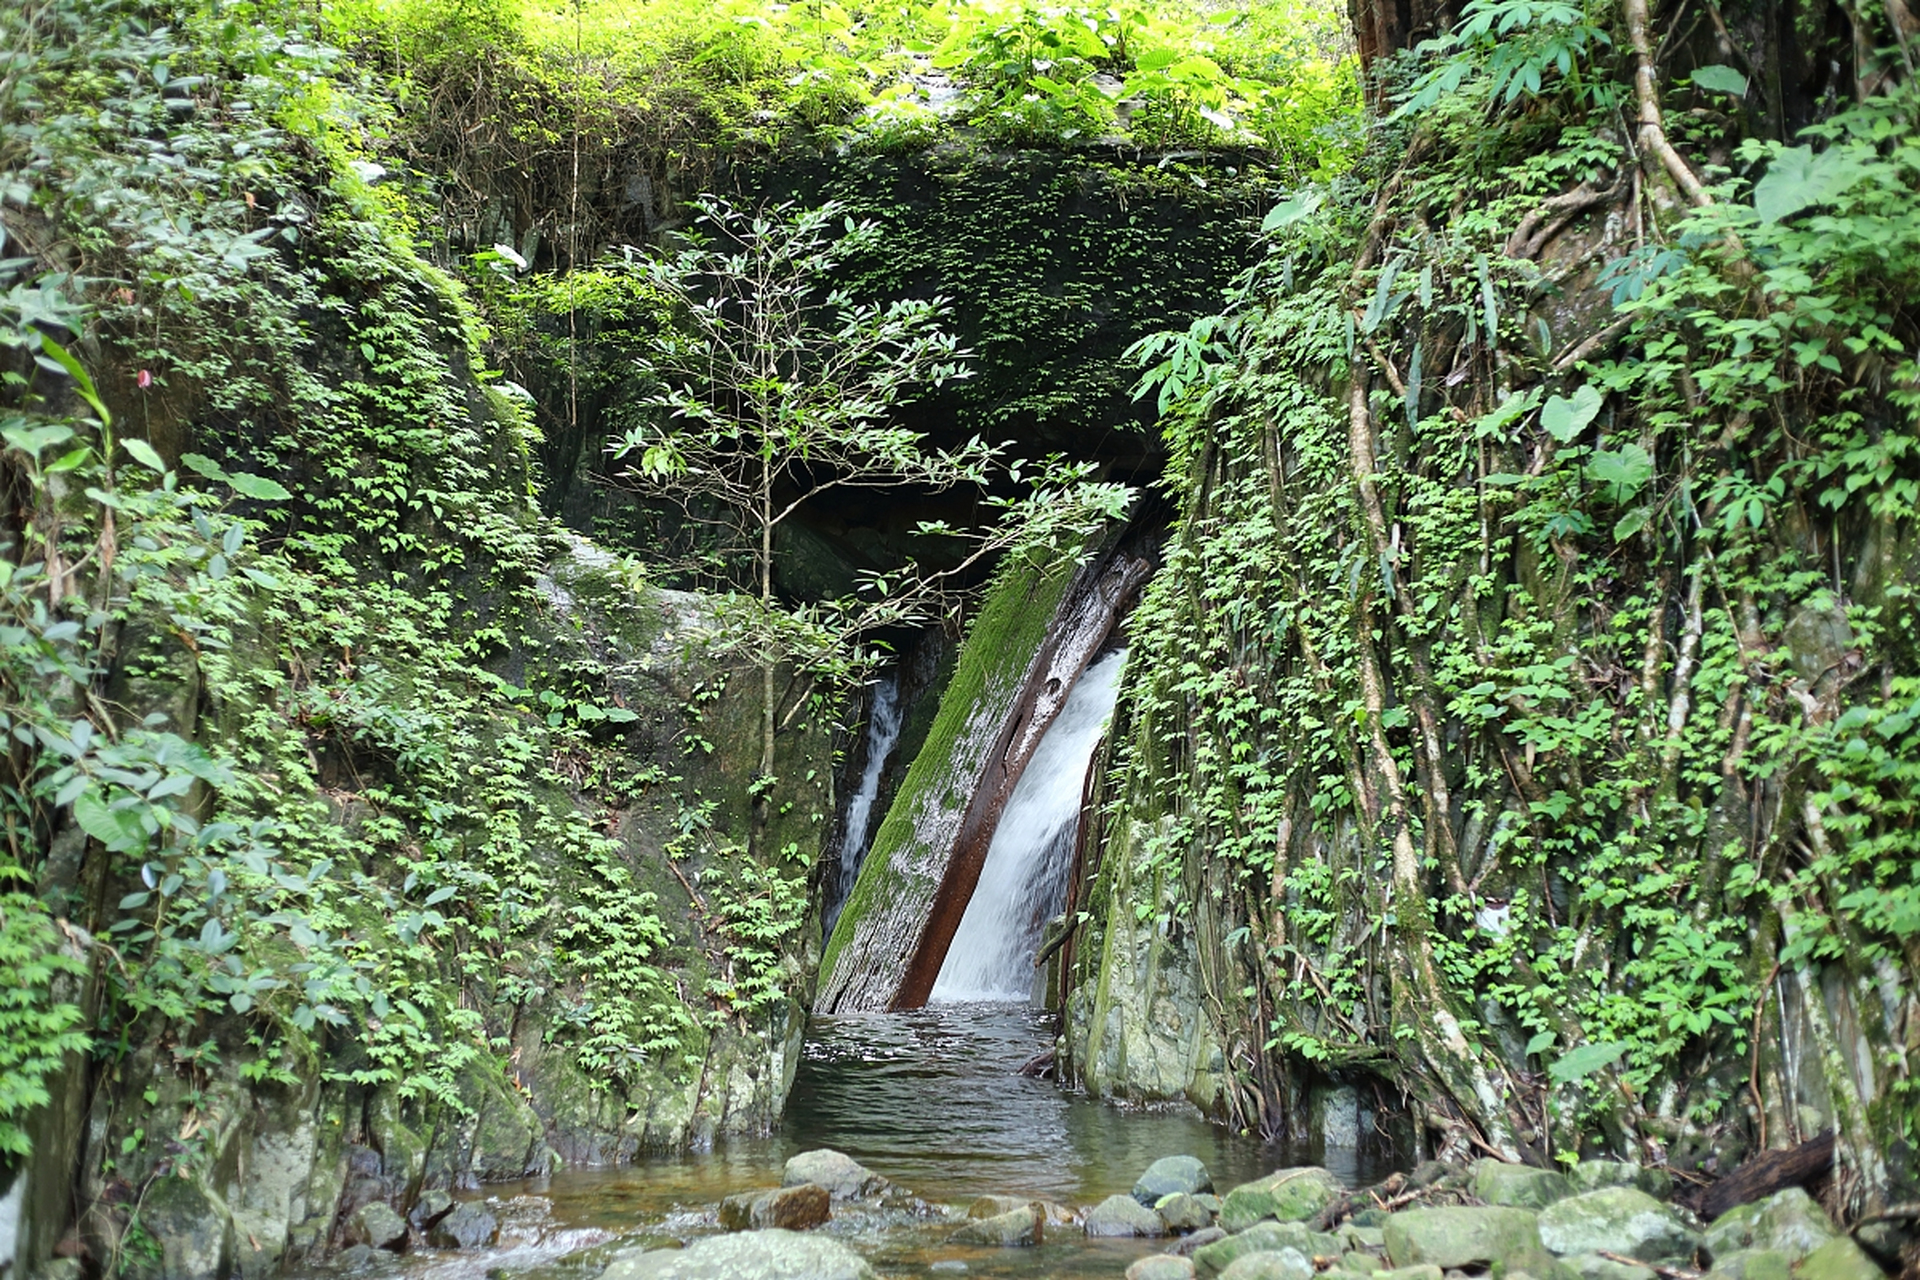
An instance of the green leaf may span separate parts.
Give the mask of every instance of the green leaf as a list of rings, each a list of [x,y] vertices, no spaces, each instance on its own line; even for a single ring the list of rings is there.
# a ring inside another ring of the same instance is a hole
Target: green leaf
[[[1654,472],[1653,459],[1643,447],[1637,444],[1627,444],[1616,450],[1595,453],[1587,468],[1588,475],[1605,488],[1608,500],[1617,504],[1626,502],[1646,484]]]
[[[1559,443],[1568,444],[1577,438],[1599,413],[1605,397],[1598,389],[1589,384],[1579,388],[1572,397],[1552,396],[1542,409],[1541,420],[1543,428]]]
[[[164,462],[148,442],[136,438],[122,439],[122,446],[136,462],[159,474],[163,474],[168,470]]]
[[[204,477],[225,483],[229,478],[228,473],[218,464],[206,456],[196,453],[184,453],[180,459],[182,465]]]
[[[1782,149],[1773,157],[1764,176],[1756,183],[1753,193],[1754,207],[1763,222],[1777,222],[1814,205],[1830,202],[1859,180],[1867,168],[1841,147],[1832,147],[1816,155],[1809,146]]]
[[[1300,192],[1276,205],[1263,220],[1261,230],[1263,234],[1269,234],[1302,221],[1318,209],[1324,198],[1321,190],[1315,188]]]
[[[1626,1045],[1616,1042],[1580,1046],[1563,1055],[1550,1066],[1549,1075],[1555,1083],[1564,1085],[1582,1080],[1613,1065],[1626,1051]]]
[[[226,478],[234,491],[246,497],[264,501],[286,501],[293,495],[276,481],[269,478],[247,473],[232,473]]]
[[[98,840],[111,852],[128,852],[145,846],[148,838],[138,814],[134,809],[112,809],[98,790],[90,790],[76,799],[73,806],[74,818],[88,835]]]
[[[1552,1031],[1543,1031],[1531,1037],[1527,1044],[1525,1051],[1526,1055],[1531,1056],[1539,1053],[1552,1045],[1556,1037]]]
[[[1749,88],[1747,78],[1733,68],[1722,65],[1712,65],[1696,69],[1690,77],[1692,84],[1701,89],[1743,97]]]

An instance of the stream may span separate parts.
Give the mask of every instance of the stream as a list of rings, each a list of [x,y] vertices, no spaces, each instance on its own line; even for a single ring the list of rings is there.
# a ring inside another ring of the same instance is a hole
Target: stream
[[[564,1280],[589,1273],[602,1249],[562,1262],[566,1254],[611,1242],[663,1245],[717,1232],[716,1204],[732,1192],[777,1186],[787,1157],[825,1145],[841,1150],[924,1200],[961,1209],[982,1193],[1025,1194],[1083,1209],[1122,1191],[1159,1155],[1192,1154],[1205,1161],[1219,1190],[1296,1162],[1323,1163],[1351,1185],[1383,1173],[1349,1151],[1297,1153],[1230,1133],[1189,1113],[1119,1109],[1064,1092],[1051,1082],[1016,1075],[1019,1065],[1052,1044],[1051,1018],[1022,1004],[942,1003],[915,1012],[815,1019],[781,1130],[769,1138],[718,1143],[711,1152],[654,1156],[620,1169],[563,1171],[544,1179],[490,1186],[475,1195],[502,1221],[500,1244],[477,1253],[428,1252],[376,1258],[365,1273],[419,1280]],[[955,1224],[929,1214],[842,1206],[822,1231],[841,1237],[889,1278],[956,1274],[1026,1280],[1044,1277],[1119,1277],[1133,1258],[1165,1248],[1165,1241],[1090,1239],[1069,1228],[1038,1248],[1004,1249],[945,1244]]]

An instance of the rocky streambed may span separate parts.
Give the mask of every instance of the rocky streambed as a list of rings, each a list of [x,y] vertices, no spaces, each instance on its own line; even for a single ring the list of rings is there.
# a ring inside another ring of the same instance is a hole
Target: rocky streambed
[[[782,1186],[737,1194],[719,1204],[714,1217],[730,1233],[695,1239],[683,1247],[603,1246],[555,1264],[584,1280],[877,1280],[882,1275],[1009,1274],[991,1255],[1075,1242],[1085,1251],[1079,1263],[1106,1262],[1127,1280],[1696,1280],[1884,1280],[1882,1263],[1834,1224],[1805,1190],[1793,1186],[1727,1212],[1709,1224],[1665,1197],[1672,1187],[1665,1172],[1613,1161],[1584,1161],[1564,1173],[1484,1160],[1465,1168],[1434,1163],[1356,1196],[1324,1167],[1285,1168],[1217,1194],[1205,1163],[1191,1156],[1164,1157],[1145,1169],[1131,1191],[1082,1208],[1014,1196],[983,1195],[964,1207],[932,1204],[900,1191],[843,1153],[820,1149],[789,1160]],[[881,1219],[916,1222],[915,1235],[940,1242],[945,1255],[875,1261],[850,1237],[819,1232],[839,1217]],[[1111,1244],[1124,1241],[1137,1254],[1122,1270]],[[1093,1273],[1058,1263],[1033,1275]]]

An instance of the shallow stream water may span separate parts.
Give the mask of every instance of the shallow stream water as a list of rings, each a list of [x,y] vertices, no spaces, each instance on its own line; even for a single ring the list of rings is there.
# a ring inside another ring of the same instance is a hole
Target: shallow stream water
[[[1324,1163],[1351,1185],[1383,1172],[1340,1150],[1298,1154],[1235,1135],[1188,1114],[1118,1109],[1065,1093],[1049,1082],[1018,1076],[1018,1066],[1053,1043],[1049,1019],[1021,1005],[944,1004],[906,1013],[815,1019],[781,1131],[770,1138],[725,1142],[710,1152],[656,1156],[622,1169],[566,1171],[535,1181],[490,1186],[477,1195],[503,1223],[499,1247],[472,1254],[425,1251],[383,1263],[383,1269],[410,1280],[560,1280],[591,1274],[594,1254],[563,1262],[566,1254],[600,1245],[685,1241],[717,1231],[716,1204],[729,1193],[777,1186],[787,1157],[819,1146],[840,1149],[924,1201],[960,1208],[983,1193],[1031,1195],[1082,1209],[1129,1188],[1142,1170],[1160,1155],[1191,1154],[1205,1161],[1219,1190],[1296,1162]],[[1068,1228],[1036,1249],[996,1249],[945,1244],[955,1225],[929,1213],[849,1207],[821,1230],[845,1239],[887,1277],[972,1276],[1032,1280],[1042,1277],[1119,1277],[1133,1258],[1164,1248],[1165,1241],[1090,1240]]]

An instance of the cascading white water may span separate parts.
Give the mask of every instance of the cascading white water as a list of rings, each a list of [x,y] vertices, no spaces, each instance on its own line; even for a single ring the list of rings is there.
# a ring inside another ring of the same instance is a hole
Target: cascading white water
[[[1026,1000],[1035,982],[1033,963],[1046,922],[1062,909],[1066,880],[1077,835],[1085,773],[1116,699],[1124,651],[1116,651],[1093,662],[1077,680],[1056,720],[1050,725],[1012,791],[996,829],[978,883],[930,994],[934,1002]]]
[[[844,830],[840,846],[838,893],[824,926],[829,935],[842,909],[849,899],[870,842],[875,805],[885,767],[898,741],[904,717],[900,701],[900,670],[896,667],[875,684],[865,735],[865,761],[860,780],[848,804]]]

